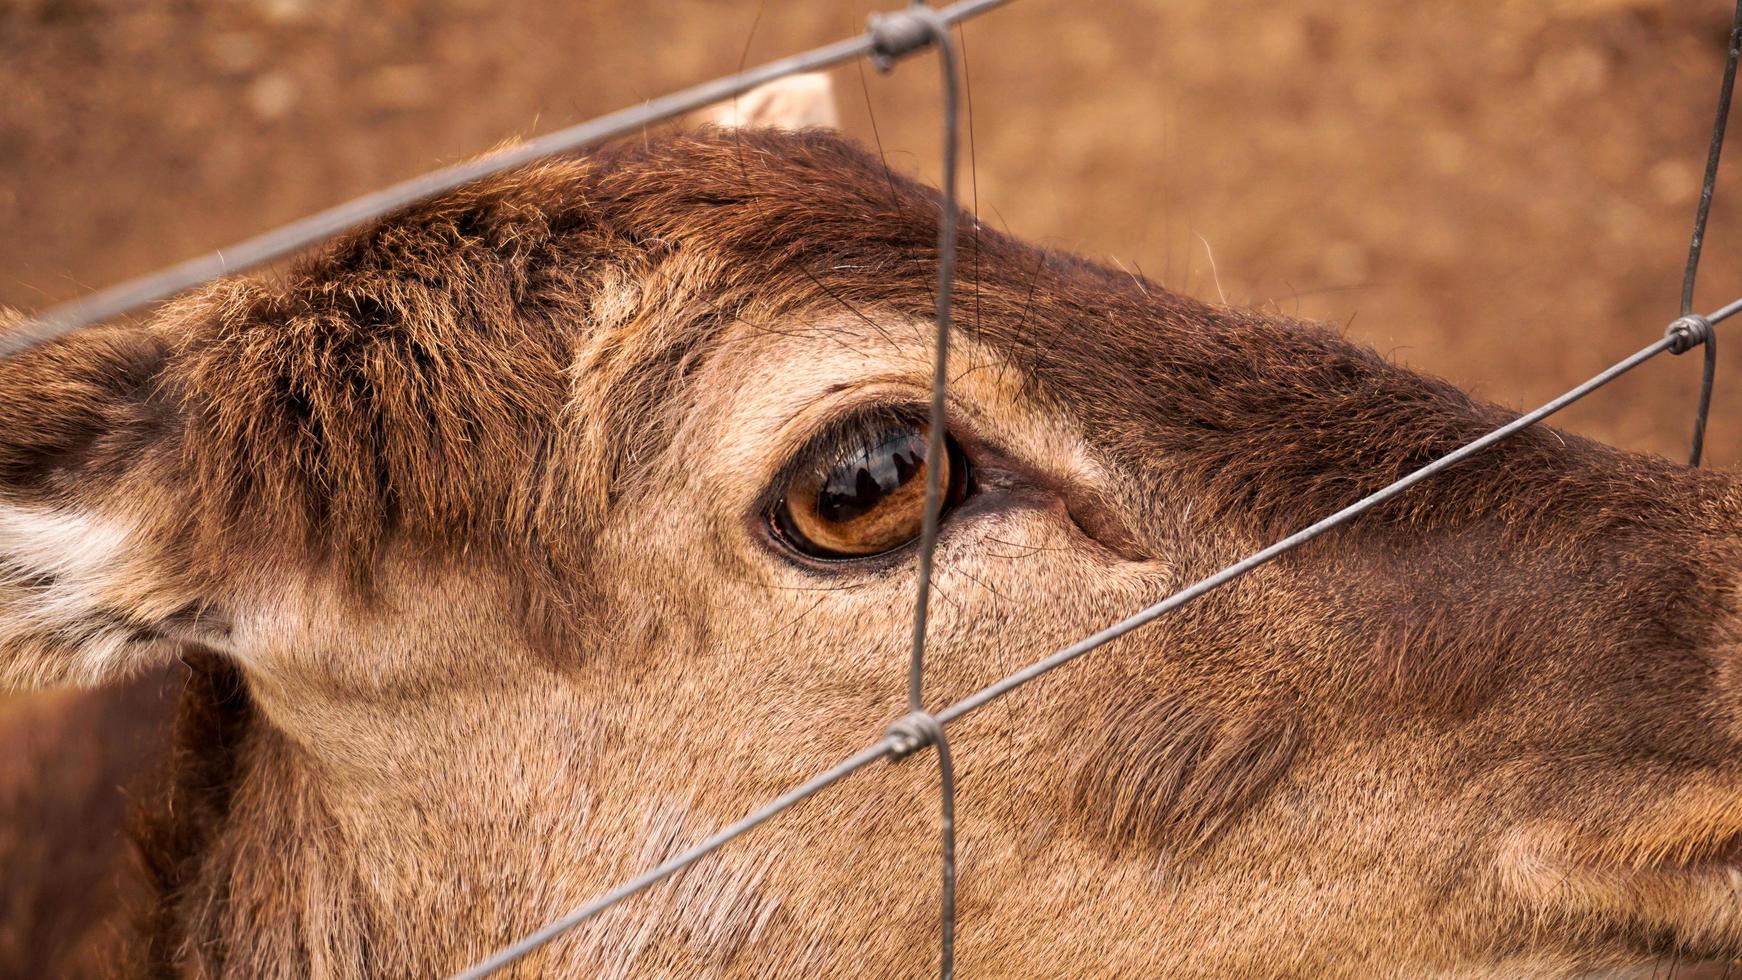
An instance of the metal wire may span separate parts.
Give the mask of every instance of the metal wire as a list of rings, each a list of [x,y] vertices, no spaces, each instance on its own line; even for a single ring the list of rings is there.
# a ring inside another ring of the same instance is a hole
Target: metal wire
[[[1292,551],[1561,410],[1667,350],[1677,353],[1703,344],[1706,360],[1690,462],[1699,464],[1713,381],[1716,325],[1742,312],[1742,298],[1703,318],[1691,315],[1694,288],[1742,42],[1742,0],[1738,0],[1718,111],[1684,279],[1681,318],[1658,340],[1555,399],[1392,482],[1385,487],[1120,621],[977,691],[934,715],[923,709],[923,668],[930,585],[941,498],[941,464],[945,451],[945,388],[956,244],[957,85],[955,52],[947,27],[1008,0],[966,0],[937,12],[921,5],[874,20],[867,34],[721,78],[530,141],[496,154],[430,173],[348,202],[224,249],[126,282],[46,311],[0,340],[0,356],[161,300],[212,279],[290,254],[354,225],[489,175],[609,139],[740,94],[787,74],[817,70],[868,54],[882,67],[926,45],[937,47],[944,84],[944,176],[938,252],[938,285],[929,459],[908,687],[909,712],[877,741],[684,851],[454,975],[457,980],[477,980],[511,965],[575,927],[706,857],[774,817],[878,760],[898,761],[926,747],[936,747],[940,774],[943,882],[940,904],[940,973],[952,976],[955,921],[954,768],[944,726],[1050,672]]]
[[[1554,414],[1670,348],[1678,339],[1666,336],[1542,406],[1433,461],[1335,513],[1175,593],[1137,613],[979,691],[937,714],[940,721],[947,723],[973,711],[1043,675],[1242,576],[1391,499],[1424,480]],[[1708,319],[1715,324],[1742,306],[1740,301]]]
[[[1139,612],[986,687],[932,716],[941,726],[961,718],[1049,672],[1188,603],[1382,504],[1412,487],[1565,408],[1672,347],[1678,340],[1667,335],[1540,407],[1427,464],[1341,510],[1169,596]],[[513,961],[601,911],[667,877],[804,798],[833,785],[847,775],[880,758],[895,756],[901,747],[899,735],[886,735],[883,740],[810,780],[695,847],[597,899],[479,965],[456,976],[455,980],[475,980]],[[1704,318],[1714,326],[1742,312],[1742,298]]]
[[[1684,281],[1682,313],[1660,339],[1545,404],[1424,465],[1375,492],[1112,625],[983,688],[934,715],[923,708],[923,653],[931,571],[942,477],[935,462],[942,459],[949,314],[954,259],[956,118],[954,60],[946,30],[933,31],[945,75],[945,155],[943,213],[940,220],[937,334],[932,391],[929,467],[909,677],[909,715],[897,721],[880,741],[803,784],[698,845],[591,902],[458,976],[455,980],[475,980],[513,962],[571,928],[691,864],[772,817],[878,759],[898,760],[930,744],[938,748],[944,848],[940,970],[949,979],[953,965],[954,901],[954,773],[944,726],[1264,565],[1400,495],[1411,488],[1551,416],[1666,351],[1678,354],[1704,345],[1707,359],[1691,463],[1698,465],[1712,383],[1716,325],[1742,312],[1742,298],[1703,318],[1691,314],[1692,294],[1742,38],[1742,0],[1738,1],[1723,89]],[[917,47],[914,22],[893,29],[906,35],[904,52]],[[891,58],[874,45],[873,56],[885,67]]]
[[[1706,167],[1692,232],[1681,297],[1680,314],[1687,317],[1692,311],[1697,274],[1726,131],[1739,59],[1742,54],[1742,0],[1737,1],[1729,38],[1727,56],[1709,148]],[[1717,353],[1716,337],[1708,337],[1704,347],[1701,385],[1692,438],[1689,461],[1692,466],[1700,466],[1715,377]]]
[[[936,747],[939,772],[940,800],[942,890],[940,896],[940,976],[945,980],[951,980],[954,974],[955,902],[956,863],[955,856],[955,780],[951,749],[941,721],[935,716],[923,711],[916,711],[897,721],[886,733],[898,741],[891,759],[898,760],[928,745]]]
[[[946,456],[945,392],[957,235],[956,173],[958,161],[959,102],[956,51],[948,29],[954,21],[996,4],[959,4],[940,13],[918,2],[906,10],[872,17],[863,48],[885,72],[900,58],[930,44],[938,51],[943,93],[943,182],[939,228],[936,332],[926,487],[908,689],[910,713],[893,724],[883,739],[799,786],[704,841],[501,950],[457,975],[454,980],[478,980],[514,963],[614,905],[667,878],[799,802],[879,759],[898,761],[926,747],[935,747],[939,769],[941,854],[940,925],[940,977],[951,980],[954,968],[956,870],[955,851],[955,782],[952,756],[942,723],[923,709],[924,647],[931,573],[941,506],[942,464]],[[948,13],[972,5],[972,10],[953,18]]]
[[[946,463],[946,390],[958,223],[957,178],[959,147],[959,85],[956,48],[946,21],[920,2],[899,13],[871,19],[871,33],[899,44],[923,31],[938,55],[943,105],[942,182],[938,244],[935,334],[924,505],[916,573],[917,577],[908,678],[908,717],[901,720],[915,740],[913,750],[926,745],[935,746],[939,768],[941,856],[939,975],[945,980],[953,978],[956,892],[954,775],[949,744],[942,723],[926,713],[923,694],[925,649],[932,576],[941,509],[942,479]],[[873,52],[880,52],[886,42],[880,40]]]
[[[802,784],[687,850],[506,947],[454,976],[452,980],[479,980],[518,961],[569,930],[583,923],[623,900],[641,892],[702,858],[796,804],[825,789],[869,764],[892,755],[899,745],[896,737],[886,737]]]
[[[201,284],[295,253],[352,227],[490,175],[639,131],[648,126],[740,95],[758,86],[791,74],[822,70],[871,53],[873,37],[863,34],[672,93],[481,157],[425,174],[354,199],[213,252],[120,283],[44,311],[0,335],[0,356],[10,355],[83,326],[105,321],[166,299]],[[1009,0],[963,0],[934,14],[943,24],[953,24],[1001,6]]]
[[[914,16],[927,25],[939,57],[944,112],[942,196],[939,229],[935,345],[929,416],[929,440],[923,515],[917,567],[917,591],[913,620],[908,693],[910,711],[923,711],[923,662],[933,562],[940,514],[942,479],[946,449],[946,386],[957,228],[958,84],[955,48],[946,26],[927,9],[917,7],[898,16]],[[887,21],[874,21],[873,30]]]

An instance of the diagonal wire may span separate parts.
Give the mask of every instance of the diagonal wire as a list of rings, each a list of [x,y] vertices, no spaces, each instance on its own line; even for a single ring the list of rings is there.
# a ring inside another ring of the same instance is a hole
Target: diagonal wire
[[[946,27],[1007,0],[967,0],[938,12],[920,5],[882,20],[902,38],[879,37],[877,20],[867,34],[697,86],[539,138],[503,152],[418,177],[346,203],[211,254],[118,285],[45,312],[0,341],[0,354],[10,353],[77,328],[137,309],[219,276],[283,256],[388,211],[533,160],[583,147],[736,95],[785,74],[819,69],[868,53],[884,65],[927,44],[937,45],[945,81],[945,190],[939,240],[938,334],[934,370],[926,510],[909,682],[910,715],[898,721],[883,738],[678,855],[497,952],[455,977],[474,980],[506,967],[605,910],[667,878],[788,809],[876,761],[900,759],[927,745],[938,748],[943,807],[944,877],[940,970],[947,979],[953,968],[953,769],[943,726],[1289,552],[1570,405],[1667,350],[1677,353],[1704,343],[1707,359],[1691,460],[1698,465],[1713,376],[1714,325],[1742,311],[1742,299],[1704,318],[1688,316],[1742,40],[1742,0],[1738,3],[1714,133],[1684,281],[1682,318],[1664,337],[1548,403],[1427,464],[1370,495],[1100,631],[982,689],[933,716],[923,711],[923,652],[932,556],[936,542],[944,435],[944,392],[955,246],[956,62]]]
[[[816,776],[689,849],[515,942],[453,976],[452,980],[479,980],[511,965],[568,931],[623,900],[641,892],[702,858],[782,812],[873,762],[891,756],[897,748],[896,739],[885,738]]]
[[[295,253],[347,229],[409,205],[497,173],[639,131],[646,126],[735,97],[765,83],[791,74],[821,70],[872,53],[873,37],[863,34],[703,83],[539,137],[492,154],[433,171],[356,198],[224,248],[111,286],[41,312],[0,336],[0,356],[9,355],[84,326],[108,320],[170,298],[195,286]],[[1005,4],[1009,0],[962,0],[935,13],[944,24],[953,24]]]
[[[944,726],[1057,668],[1176,609],[1386,502],[1426,479],[1453,466],[1565,408],[1666,351],[1689,347],[1695,339],[1675,333],[1679,320],[1666,336],[1540,407],[1431,462],[1312,525],[1169,596],[1139,612],[982,689],[938,713],[922,716]],[[899,728],[916,716],[909,716],[874,744],[745,817],[714,836],[567,915],[467,971],[455,975],[454,980],[478,980],[507,965],[608,908],[679,871],[802,800],[832,785],[878,759],[897,758],[912,750],[910,733]],[[1712,327],[1742,312],[1742,298],[1703,318]]]
[[[1013,690],[1256,569],[1393,498],[1426,479],[1449,468],[1565,408],[1663,352],[1689,348],[1698,340],[1673,332],[1683,322],[1678,320],[1671,333],[1540,407],[1415,470],[1396,481],[1305,528],[1189,586],[1111,626],[982,689],[937,714],[939,721],[948,723],[979,708]],[[1742,311],[1741,299],[1704,319],[1712,326]]]
[[[941,485],[936,466],[928,467],[927,514],[929,533],[920,553],[925,564],[915,616],[915,644],[910,664],[909,715],[897,721],[879,741],[809,780],[686,851],[605,894],[459,974],[454,980],[478,980],[512,963],[601,912],[667,878],[793,806],[876,761],[901,759],[927,745],[937,746],[943,802],[944,882],[940,969],[947,980],[953,967],[954,824],[954,774],[944,726],[981,708],[1008,693],[1235,580],[1392,499],[1415,486],[1564,409],[1666,351],[1677,354],[1704,344],[1707,358],[1692,461],[1697,466],[1711,386],[1716,325],[1742,312],[1742,298],[1705,317],[1691,314],[1692,293],[1742,37],[1742,0],[1738,1],[1717,120],[1684,283],[1682,317],[1670,325],[1665,336],[1549,402],[1436,459],[1354,503],[1092,635],[983,688],[934,715],[922,710],[925,607]],[[939,460],[954,239],[940,226],[938,339],[933,384],[931,460]],[[942,222],[954,226],[954,176],[953,61],[945,51],[947,32],[936,36],[946,74],[946,196]],[[894,57],[874,44],[869,51],[885,68]],[[910,37],[901,54],[923,45]],[[916,2],[913,10],[931,11]]]
[[[1692,313],[1696,278],[1704,242],[1704,237],[1714,191],[1736,77],[1739,57],[1742,53],[1742,0],[1738,0],[1728,41],[1728,50],[1709,147],[1706,167],[1692,232],[1682,288],[1680,314],[1685,317]],[[1690,451],[1690,466],[1700,466],[1708,417],[1713,392],[1717,353],[1715,338],[1708,333],[1703,354],[1702,380]]]

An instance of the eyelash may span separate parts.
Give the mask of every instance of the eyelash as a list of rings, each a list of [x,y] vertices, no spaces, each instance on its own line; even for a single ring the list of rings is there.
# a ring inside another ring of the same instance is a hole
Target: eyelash
[[[922,424],[925,416],[922,410],[905,406],[877,405],[848,412],[827,422],[774,474],[756,507],[758,513],[765,513],[779,503],[787,486],[801,474],[819,467],[833,467],[851,458],[853,449],[870,443],[890,426]]]
[[[862,571],[900,563],[911,550],[912,540],[884,551],[859,555],[822,555],[813,550],[816,543],[795,537],[783,527],[782,507],[790,506],[789,496],[795,484],[810,475],[827,472],[873,454],[886,445],[892,431],[925,428],[927,414],[922,408],[900,405],[878,405],[842,414],[814,433],[802,449],[793,455],[771,479],[755,514],[762,534],[786,559],[817,568],[851,567]],[[953,502],[946,502],[945,522],[957,505],[973,495],[976,483],[968,457],[960,442],[951,433],[948,443],[953,472],[959,467],[960,490]]]

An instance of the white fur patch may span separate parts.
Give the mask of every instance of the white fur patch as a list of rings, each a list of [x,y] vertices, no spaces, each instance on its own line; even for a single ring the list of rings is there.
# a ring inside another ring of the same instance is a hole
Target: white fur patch
[[[0,503],[0,586],[6,596],[0,604],[0,628],[15,637],[32,633],[71,645],[75,659],[69,670],[45,670],[89,681],[98,680],[124,668],[131,630],[113,621],[112,611],[105,612],[105,595],[124,575],[124,560],[131,529],[123,524],[75,512]]]

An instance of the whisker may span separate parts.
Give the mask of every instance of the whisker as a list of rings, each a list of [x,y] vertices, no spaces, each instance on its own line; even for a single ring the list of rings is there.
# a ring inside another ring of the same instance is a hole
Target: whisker
[[[740,94],[733,94],[733,132],[736,156],[740,171],[741,179],[748,193],[751,187],[743,154],[742,133],[744,128],[742,118],[739,113]],[[745,42],[738,65],[736,74],[741,77],[745,69],[753,41],[766,8],[766,0],[760,0]]]
[[[974,290],[973,295],[975,332],[978,336],[981,320],[980,287],[981,281],[980,225],[977,186],[977,160],[970,64],[965,36],[965,24],[958,21],[956,28],[958,39],[957,46],[961,57],[970,159],[971,208],[974,251]]]
[[[1146,298],[1151,298],[1146,286],[1140,278],[1124,266],[1117,256],[1110,256],[1115,264],[1137,285]]]
[[[864,59],[857,59],[855,63],[857,67],[865,104],[878,154],[890,194],[891,205],[906,218],[906,212],[902,204],[887,160],[876,119],[864,70]]]
[[[858,582],[824,586],[793,586],[781,585],[735,576],[724,576],[725,580],[739,584],[767,589],[771,591],[792,592],[847,592],[863,589],[874,583],[870,582]]]
[[[1003,601],[1007,598],[1001,592],[987,584],[984,580],[964,569],[959,568],[954,570],[960,574],[965,576],[998,599]]]
[[[765,638],[783,637],[786,633],[818,608],[823,602],[827,601],[827,596],[821,596],[802,612],[786,622],[770,633],[765,634]]]
[[[817,327],[784,330],[766,325],[759,324],[751,327],[750,336],[777,336],[795,339],[801,339],[808,336],[820,336],[861,357],[869,357],[867,352],[848,343],[832,333]]]
[[[1004,362],[990,360],[986,360],[976,364],[951,377],[950,382],[952,386],[963,378],[970,376],[979,371],[994,367],[1004,367]]]
[[[930,580],[932,590],[937,592],[943,600],[959,610],[963,608],[960,604],[953,600],[947,592],[940,587],[937,583],[935,575]]]
[[[1212,274],[1213,283],[1216,287],[1220,301],[1223,306],[1228,305],[1228,300],[1219,278],[1219,274],[1211,246],[1204,234],[1194,231],[1194,234],[1204,246]]]
[[[824,283],[808,269],[800,266],[800,271],[820,290],[831,299],[843,306],[858,319],[874,330],[893,346],[898,352],[902,351],[901,345],[879,324],[870,318],[857,307]]]
[[[1070,552],[1074,549],[1063,547],[1052,547],[1008,541],[988,536],[985,540],[1001,545],[1014,548],[1023,549],[1030,553],[1060,552],[1061,553]]]
[[[1029,321],[1039,280],[1049,256],[1047,251],[1043,249],[1031,278],[1021,317],[1018,322],[1015,332],[1018,336]],[[1032,385],[1034,375],[1040,360],[1041,345],[1034,345],[1029,368],[1025,375],[1022,388],[1026,389]],[[1054,336],[1062,328],[1062,324],[1054,324]]]

